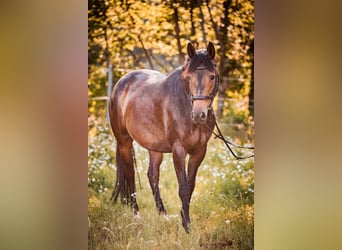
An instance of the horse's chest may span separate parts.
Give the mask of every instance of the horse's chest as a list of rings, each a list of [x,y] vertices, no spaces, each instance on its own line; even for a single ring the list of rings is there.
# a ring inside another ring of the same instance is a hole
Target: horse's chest
[[[189,131],[189,133],[185,135],[183,140],[189,151],[199,147],[203,147],[207,143],[208,139],[205,133],[202,132],[204,131],[196,130],[194,131]]]

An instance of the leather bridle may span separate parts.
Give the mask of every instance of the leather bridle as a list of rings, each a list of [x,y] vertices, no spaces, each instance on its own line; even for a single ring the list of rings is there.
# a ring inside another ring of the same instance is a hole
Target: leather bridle
[[[192,106],[193,104],[193,102],[197,100],[205,100],[209,99],[210,101],[209,105],[208,106],[208,110],[211,109],[214,98],[216,95],[218,91],[219,87],[219,77],[217,72],[215,69],[215,79],[216,77],[215,85],[213,91],[209,94],[211,95],[201,95],[195,96],[191,94],[190,98],[191,100]],[[202,67],[198,67],[194,70],[201,70],[209,68],[207,67],[209,66],[204,66]]]

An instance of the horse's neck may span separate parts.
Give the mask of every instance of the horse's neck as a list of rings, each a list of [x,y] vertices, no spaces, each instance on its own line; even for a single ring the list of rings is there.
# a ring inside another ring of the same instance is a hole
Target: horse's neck
[[[177,99],[186,97],[186,91],[182,78],[182,67],[179,67],[170,73],[164,81],[164,85],[170,95]]]
[[[162,98],[169,100],[163,103],[166,104],[165,109],[170,109],[172,114],[179,114],[178,120],[180,123],[180,120],[188,120],[184,117],[190,117],[191,111],[191,101],[188,94],[184,83],[182,79],[182,71],[181,66],[168,75],[164,81],[164,85],[163,89],[164,89]]]

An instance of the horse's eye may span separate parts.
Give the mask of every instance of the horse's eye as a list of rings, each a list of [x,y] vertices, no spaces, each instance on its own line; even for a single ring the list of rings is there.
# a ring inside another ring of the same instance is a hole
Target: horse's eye
[[[212,74],[210,77],[210,80],[214,80],[215,78],[214,74],[213,76]]]

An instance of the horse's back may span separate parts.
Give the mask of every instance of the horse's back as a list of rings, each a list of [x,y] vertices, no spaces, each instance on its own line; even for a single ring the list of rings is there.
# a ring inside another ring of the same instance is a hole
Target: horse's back
[[[151,148],[156,142],[156,136],[163,141],[165,141],[164,128],[163,123],[161,118],[162,114],[162,109],[160,101],[162,88],[161,84],[165,76],[158,71],[144,69],[133,71],[127,74],[120,79],[115,86],[110,99],[110,117],[112,127],[114,134],[118,140],[127,140],[121,135],[124,134],[128,135],[132,138],[147,148]],[[142,134],[144,138],[140,139]],[[144,142],[146,138],[148,142]]]
[[[128,73],[119,79],[118,83],[114,87],[112,94],[110,98],[111,105],[113,108],[113,105],[118,106],[119,102],[121,104],[120,106],[129,100],[128,97],[137,92],[144,92],[144,87],[151,84],[154,84],[166,77],[158,71],[145,69],[135,70]]]
[[[117,83],[114,88],[113,95],[118,95],[123,91],[133,91],[136,89],[147,85],[156,83],[164,78],[165,78],[165,76],[159,72],[154,70],[145,69],[141,69],[139,70],[135,70],[128,73],[122,77],[121,77]]]

